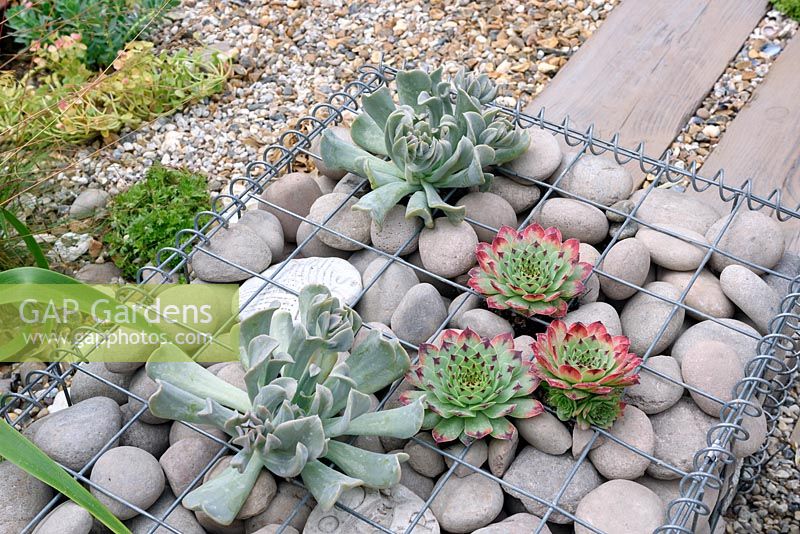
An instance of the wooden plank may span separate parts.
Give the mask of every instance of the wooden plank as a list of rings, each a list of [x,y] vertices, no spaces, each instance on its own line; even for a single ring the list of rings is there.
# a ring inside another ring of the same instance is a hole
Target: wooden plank
[[[604,23],[567,63],[545,90],[526,108],[526,112],[535,114],[544,106],[548,120],[560,122],[568,113],[573,124],[584,129],[594,122],[598,134],[605,140],[618,131],[623,145],[632,147],[645,140],[647,154],[657,156],[667,149],[681,128],[695,110],[766,11],[767,0],[626,0],[615,8]]]
[[[766,198],[775,188],[782,191],[782,204],[792,209],[800,206],[800,38],[794,36],[771,68],[762,85],[758,87],[750,101],[729,125],[720,142],[707,158],[699,174],[710,179],[720,168],[724,169],[726,184],[739,186],[747,179],[752,180],[754,193]],[[787,240],[787,249],[800,254],[800,220],[794,219],[782,224]],[[698,194],[706,201],[718,205],[723,204],[716,192],[706,191]]]

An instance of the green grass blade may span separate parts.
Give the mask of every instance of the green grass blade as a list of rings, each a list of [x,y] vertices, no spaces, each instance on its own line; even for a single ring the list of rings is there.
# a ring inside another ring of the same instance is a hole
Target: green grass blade
[[[0,419],[0,456],[13,463],[32,476],[47,484],[68,498],[88,511],[93,516],[116,534],[130,534],[130,532],[120,520],[116,517],[89,492],[63,469],[32,443],[9,425],[5,420]]]
[[[0,272],[0,306],[30,300],[61,302],[68,298],[72,300],[80,313],[89,314],[97,312],[101,314],[110,313],[123,304],[102,291],[60,273],[34,267],[21,267]],[[158,323],[150,323],[145,315],[137,310],[133,310],[127,327],[141,332],[158,335],[163,333]],[[4,344],[0,343],[0,361],[10,361],[19,351],[19,336],[15,335],[9,343]]]
[[[82,284],[82,282],[70,277],[57,272],[35,267],[19,267],[0,272],[0,284]]]
[[[0,208],[0,213],[6,220],[17,232],[25,244],[28,250],[33,257],[37,266],[43,269],[49,269],[49,264],[40,246],[33,237],[29,228],[12,213],[8,210],[4,208]]]

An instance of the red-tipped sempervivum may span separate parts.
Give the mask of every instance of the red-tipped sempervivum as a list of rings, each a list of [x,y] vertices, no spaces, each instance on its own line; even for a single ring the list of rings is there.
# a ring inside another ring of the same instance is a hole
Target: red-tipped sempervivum
[[[567,327],[563,321],[555,320],[549,326],[546,332],[538,335],[532,346],[535,360],[534,368],[535,374],[545,382],[546,402],[555,408],[560,419],[565,420],[574,417],[583,429],[592,424],[604,428],[610,427],[625,405],[619,401],[624,387],[639,383],[638,366],[642,363],[642,359],[628,351],[630,341],[624,336],[611,336],[600,322],[589,324],[575,323]]]
[[[447,330],[443,332],[440,345],[422,344],[419,348],[419,364],[407,374],[407,380],[418,389],[404,392],[399,399],[407,405],[425,394],[427,409],[422,428],[431,429],[434,440],[438,443],[459,439],[465,443],[490,435],[498,439],[513,439],[518,429],[506,418],[530,418],[543,412],[543,405],[530,397],[540,381],[534,373],[532,361],[522,357],[521,351],[515,350],[511,334],[502,334],[490,339],[481,337],[470,328],[463,331]]]
[[[486,297],[489,308],[502,309],[511,309],[527,317],[538,315],[562,317],[567,313],[568,301],[582,293],[585,289],[584,282],[591,272],[592,265],[579,261],[579,241],[575,239],[562,240],[561,232],[555,227],[545,229],[535,223],[519,232],[507,225],[501,228],[491,244],[481,242],[477,248],[477,258],[479,266],[470,270],[469,287]]]

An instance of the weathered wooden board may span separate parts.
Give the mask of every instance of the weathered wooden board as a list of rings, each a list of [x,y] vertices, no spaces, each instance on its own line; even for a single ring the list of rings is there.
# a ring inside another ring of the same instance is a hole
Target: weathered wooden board
[[[712,177],[720,168],[724,169],[726,184],[739,186],[747,179],[752,181],[754,193],[766,198],[775,188],[782,190],[782,204],[793,209],[800,205],[800,38],[794,36],[770,70],[761,86],[756,89],[753,97],[728,127],[719,144],[711,153],[703,165],[700,174],[705,177]],[[800,220],[795,219],[783,224],[789,250],[800,254]],[[722,203],[716,192],[707,191],[698,194],[708,202]]]
[[[766,11],[767,0],[626,0],[615,8],[604,23],[567,63],[545,90],[532,101],[525,111],[535,114],[544,106],[548,120],[560,122],[566,114],[578,128],[594,123],[599,135],[606,139],[618,131],[623,145],[632,147],[645,140],[647,154],[658,156],[669,146],[683,125],[695,110]]]

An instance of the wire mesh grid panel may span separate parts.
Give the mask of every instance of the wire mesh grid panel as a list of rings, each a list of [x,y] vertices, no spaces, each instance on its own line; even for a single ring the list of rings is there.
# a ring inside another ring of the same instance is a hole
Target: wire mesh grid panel
[[[540,511],[539,533],[549,520],[574,523],[586,532],[604,532],[575,514],[575,506],[564,501],[600,439],[612,443],[660,468],[664,478],[680,479],[680,494],[668,505],[661,532],[691,532],[713,526],[728,503],[740,475],[743,488],[756,477],[766,456],[765,445],[742,461],[735,453],[735,444],[747,441],[753,428],[747,421],[765,416],[769,433],[775,427],[780,406],[785,402],[796,368],[800,276],[769,269],[728,252],[719,245],[739,214],[747,210],[765,210],[783,220],[799,216],[796,210],[781,205],[779,193],[764,199],[751,194],[748,183],[738,187],[727,185],[721,173],[708,179],[698,175],[695,168],[685,169],[671,164],[667,154],[658,159],[647,156],[643,144],[633,150],[619,146],[617,136],[609,140],[595,139],[592,127],[583,133],[570,127],[569,118],[559,124],[548,121],[543,110],[535,117],[514,109],[493,105],[500,113],[524,128],[538,128],[555,135],[575,151],[549,180],[537,180],[502,167],[495,172],[538,187],[543,192],[537,204],[519,215],[519,229],[537,221],[547,200],[564,197],[611,214],[619,221],[615,231],[605,240],[592,272],[664,305],[668,311],[659,321],[653,338],[642,355],[641,371],[666,383],[676,384],[696,397],[720,406],[720,419],[707,430],[705,443],[685,465],[678,465],[623,440],[609,431],[593,427],[587,434],[587,442],[547,496],[512,482],[466,460],[473,443],[455,452],[441,449],[423,438],[411,438],[414,444],[447,459],[449,467],[438,479],[432,491],[403,528],[406,533],[429,532],[430,507],[457,469],[473,472],[500,485],[504,491]],[[454,300],[430,339],[435,339],[466,306],[468,299],[459,295],[476,295],[460,277],[450,279],[427,270],[417,258],[402,254],[422,231],[422,226],[392,253],[377,248],[367,240],[359,241],[335,228],[331,221],[369,188],[366,178],[353,181],[325,217],[317,221],[268,200],[263,194],[275,179],[292,170],[298,156],[317,157],[310,151],[314,141],[327,128],[346,121],[359,111],[361,97],[392,81],[397,71],[383,66],[361,68],[359,78],[321,104],[265,151],[263,160],[249,164],[245,176],[232,180],[227,194],[216,196],[211,210],[197,214],[194,227],[177,233],[175,245],[159,251],[152,266],[140,270],[139,283],[170,283],[181,275],[193,281],[192,260],[203,254],[250,277],[248,284],[255,287],[241,303],[240,311],[250,307],[264,289],[275,288],[296,296],[298,290],[285,283],[280,275],[292,259],[316,255],[309,251],[322,231],[360,251],[384,262],[377,262],[349,305],[356,307],[393,266],[401,265]],[[67,469],[79,481],[126,505],[152,522],[149,532],[180,532],[166,521],[187,494],[200,483],[218,460],[238,448],[205,429],[187,425],[220,447],[214,456],[183,490],[154,514],[99,486],[89,478],[93,464],[147,413],[147,399],[113,382],[87,365],[56,364],[30,374],[24,389],[4,396],[1,414],[22,428],[37,408],[42,409],[59,390],[64,390],[69,402],[66,380],[76,372],[129,398],[135,408],[117,433],[79,470]],[[737,334],[756,347],[730,397],[725,399],[660,370],[648,363],[663,350],[660,345],[665,333],[686,314]],[[686,303],[687,296],[715,254],[778,278],[789,288],[763,336],[739,324],[720,319]],[[701,249],[702,259],[675,299],[644,284],[634,284],[602,267],[607,256],[632,228],[648,228]],[[269,274],[255,271],[210,247],[212,236],[233,224],[245,210],[264,208],[305,225],[309,232]],[[687,181],[694,189],[716,188],[730,207],[713,238],[707,242],[690,237],[672,227],[659,225],[641,215],[640,209],[657,190]],[[564,188],[563,179],[582,158],[603,155],[653,177],[635,197],[630,210],[612,208]],[[350,530],[394,532],[369,512],[362,513],[354,503],[340,502],[335,507],[355,518]],[[278,533],[306,516],[314,500],[297,481],[291,481],[301,496],[282,520]],[[378,410],[396,401],[397,393],[405,387],[402,379],[382,393]],[[30,531],[61,501],[58,495],[35,516],[26,529]],[[495,233],[499,230],[467,216],[466,220],[476,228]],[[548,322],[532,318],[530,329],[544,331]],[[401,338],[400,342],[415,359],[417,345]],[[450,189],[445,202],[458,192]],[[366,322],[363,329],[375,328]]]

